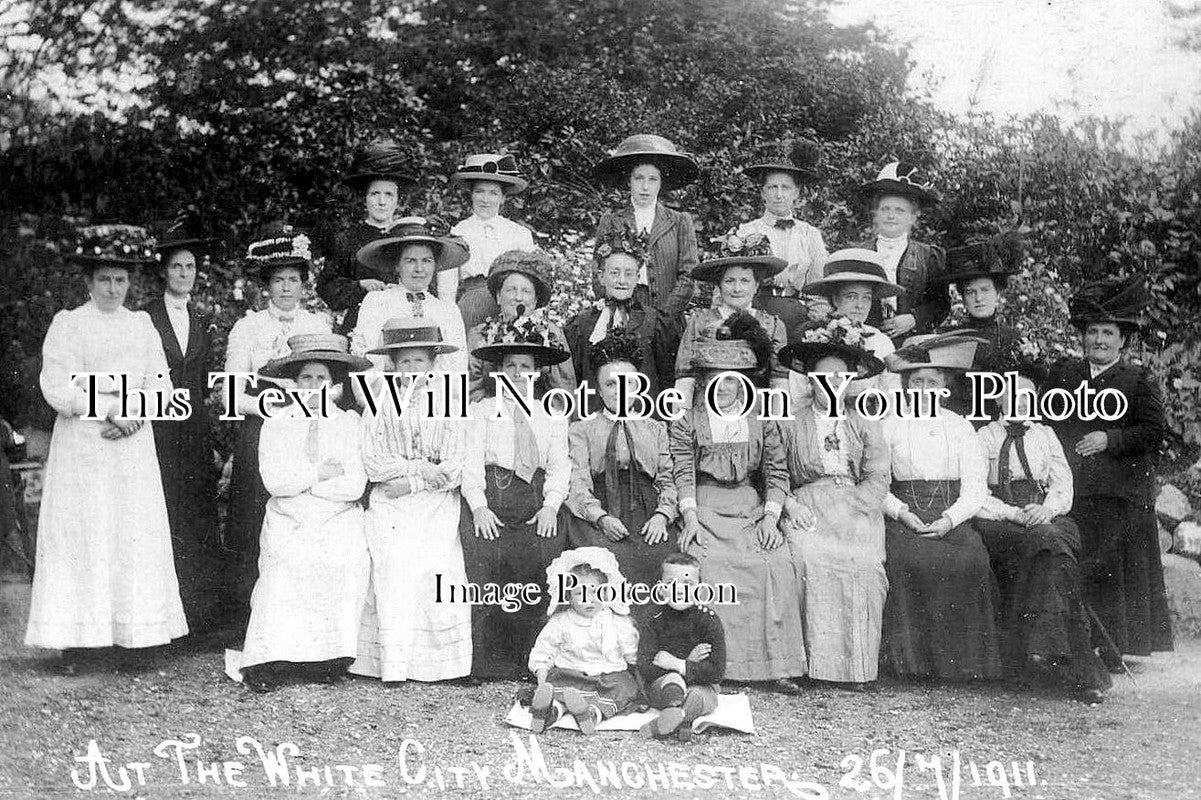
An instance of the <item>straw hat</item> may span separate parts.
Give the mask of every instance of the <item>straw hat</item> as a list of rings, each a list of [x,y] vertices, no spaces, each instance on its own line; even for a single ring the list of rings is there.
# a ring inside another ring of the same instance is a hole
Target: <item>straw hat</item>
[[[506,355],[518,353],[533,355],[540,367],[558,364],[570,358],[570,353],[551,342],[549,329],[540,319],[527,315],[511,321],[495,317],[484,324],[481,334],[484,343],[471,351],[472,356],[489,362],[500,363]]]
[[[516,194],[525,190],[530,183],[518,172],[515,159],[510,154],[471,154],[452,176],[452,180],[460,184],[468,185],[476,181],[487,181],[501,184],[506,194]]]
[[[835,316],[825,323],[813,321],[805,323],[797,332],[797,340],[783,348],[779,354],[779,361],[790,369],[800,372],[810,372],[817,361],[826,356],[835,356],[846,361],[851,368],[857,370],[856,380],[869,378],[879,374],[885,369],[884,363],[866,348],[866,333],[863,325],[842,316]]]
[[[90,270],[106,266],[132,269],[155,263],[161,258],[156,251],[156,241],[144,227],[118,224],[82,226],[76,232],[76,245],[73,252],[68,252],[65,258]]]
[[[903,287],[888,280],[880,254],[873,250],[862,248],[846,248],[833,253],[824,264],[824,278],[805,285],[804,292],[831,296],[841,287],[850,283],[870,284],[875,297],[880,298],[897,296],[905,292]]]
[[[316,333],[292,336],[286,341],[291,350],[290,354],[270,361],[258,371],[260,376],[268,378],[285,378],[294,379],[305,363],[318,362],[328,365],[333,373],[365,371],[373,367],[369,359],[350,354],[348,338],[342,335],[329,333]]]
[[[245,260],[249,265],[259,268],[262,281],[268,281],[275,270],[283,268],[295,268],[300,270],[303,281],[308,279],[312,257],[311,242],[308,236],[291,225],[278,220],[261,229],[256,240],[248,246]]]
[[[395,271],[402,251],[408,244],[426,244],[434,250],[437,271],[456,269],[468,260],[469,250],[465,242],[458,237],[449,235],[441,221],[418,216],[409,216],[397,220],[389,236],[372,241],[358,250],[355,256],[360,263],[369,267],[378,273],[387,274]]]
[[[753,270],[757,281],[761,283],[765,280],[783,271],[787,266],[787,262],[783,259],[773,256],[770,242],[764,234],[756,233],[741,237],[732,232],[714,240],[719,246],[718,257],[706,260],[692,269],[692,278],[719,285],[726,269],[730,267],[748,267]]]
[[[699,172],[699,167],[693,156],[680,150],[668,139],[654,134],[638,134],[626,138],[608,156],[597,163],[593,170],[594,179],[605,186],[622,189],[627,188],[630,174],[634,167],[642,163],[651,163],[658,167],[662,176],[662,187],[664,191],[672,191],[680,188],[695,180]]]
[[[969,330],[963,330],[940,334],[923,334],[906,339],[901,349],[897,350],[890,362],[890,369],[894,372],[903,372],[929,368],[965,371],[971,369],[978,344],[985,343],[986,339]]]
[[[380,343],[375,349],[367,351],[369,355],[388,355],[397,350],[417,348],[431,349],[438,355],[457,351],[459,347],[444,342],[440,327],[427,317],[398,317],[387,320],[382,329]]]

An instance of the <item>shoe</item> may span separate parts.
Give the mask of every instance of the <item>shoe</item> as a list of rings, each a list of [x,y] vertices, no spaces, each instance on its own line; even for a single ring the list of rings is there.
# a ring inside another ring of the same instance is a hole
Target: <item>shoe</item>
[[[682,709],[683,713],[682,721],[676,731],[677,739],[684,743],[690,742],[694,736],[693,723],[703,712],[703,701],[700,695],[691,692],[686,695]]]
[[[1076,699],[1088,705],[1098,705],[1104,702],[1104,691],[1094,688],[1080,688],[1076,694]]]
[[[665,738],[677,732],[685,716],[682,707],[670,707],[662,710],[656,719],[647,724],[652,727],[653,738]]]
[[[802,689],[796,682],[788,678],[781,678],[769,682],[764,686],[770,691],[791,696],[796,696],[802,694]]]
[[[554,687],[547,682],[537,685],[530,703],[531,721],[531,732],[538,734],[544,732],[551,722],[549,720],[550,713],[553,706],[553,697]]]
[[[244,677],[244,682],[248,689],[257,694],[266,694],[273,691],[278,687],[275,683],[261,676],[257,676],[248,678]]]
[[[564,690],[563,699],[567,712],[573,716],[582,732],[589,735],[595,733],[597,722],[592,708],[587,702],[579,690],[573,687]]]

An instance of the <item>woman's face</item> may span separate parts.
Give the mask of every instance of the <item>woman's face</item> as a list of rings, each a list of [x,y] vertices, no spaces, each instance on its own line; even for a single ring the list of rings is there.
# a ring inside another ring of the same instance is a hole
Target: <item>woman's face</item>
[[[177,249],[169,253],[162,267],[162,271],[166,292],[172,295],[179,296],[190,294],[193,290],[197,273],[195,256],[191,251],[184,249]]]
[[[946,374],[943,370],[938,368],[927,367],[909,372],[905,384],[905,389],[921,392],[931,391],[946,388],[948,384],[948,379]]]
[[[718,408],[726,410],[736,409],[742,405],[744,398],[743,382],[733,377],[728,376],[724,379],[719,381],[717,377],[729,371],[726,370],[717,370],[708,372],[705,382],[707,395],[709,385],[718,382],[714,391],[714,400]]]
[[[662,178],[660,170],[655,164],[645,163],[634,167],[630,174],[629,182],[632,204],[639,208],[646,208],[655,204],[662,186]]]
[[[411,244],[404,247],[398,260],[397,273],[398,281],[407,290],[413,292],[423,292],[428,290],[436,271],[437,265],[436,256],[433,248],[425,244]]]
[[[514,272],[507,275],[502,282],[496,300],[503,314],[508,320],[518,317],[517,308],[520,304],[527,315],[537,307],[537,294],[534,282],[526,275]]]
[[[501,370],[519,390],[523,390],[525,383],[522,376],[526,373],[539,373],[538,361],[533,354],[525,353],[511,353],[505,355],[501,363]]]
[[[994,282],[991,278],[979,277],[960,285],[960,289],[965,308],[969,316],[975,319],[988,319],[994,316],[997,310],[1000,295]]]
[[[600,272],[599,281],[604,290],[606,298],[622,301],[628,300],[632,296],[637,285],[640,272],[640,265],[637,259],[625,253],[613,253],[604,260]]]
[[[606,409],[613,414],[618,406],[619,382],[619,376],[623,374],[635,375],[637,371],[633,364],[623,361],[615,361],[604,364],[597,372],[598,392]],[[633,392],[636,386],[634,377],[626,379],[628,392]]]
[[[317,391],[333,382],[332,372],[329,366],[321,362],[309,362],[303,364],[296,378],[297,387],[301,390]],[[306,404],[309,408],[317,408],[320,404],[320,394],[314,394],[307,397]]]
[[[753,269],[749,267],[733,266],[725,269],[718,286],[722,302],[735,309],[745,309],[749,307],[755,295],[759,285]]]
[[[297,306],[301,298],[303,287],[302,272],[296,267],[284,267],[273,271],[267,285],[267,293],[272,304],[283,311],[293,311]]]
[[[433,367],[436,355],[432,348],[423,348],[411,347],[392,351],[392,362],[394,371],[401,373],[428,373]]]
[[[854,322],[865,323],[872,307],[873,295],[872,285],[865,283],[848,283],[842,285],[833,293],[832,302],[836,313],[843,314]]]
[[[787,217],[793,214],[795,204],[800,192],[798,183],[791,173],[783,172],[772,172],[767,175],[761,188],[761,196],[764,201],[766,210],[777,217]]]
[[[851,367],[845,359],[831,354],[820,358],[813,365],[812,373],[830,373],[833,377],[841,373],[856,373],[855,369]],[[825,391],[821,388],[816,378],[811,375],[810,379],[812,383],[814,401],[824,407],[828,406],[828,398]],[[830,386],[835,388],[841,384],[841,378],[832,377],[827,379]]]
[[[1084,342],[1085,354],[1088,361],[1098,366],[1107,365],[1117,360],[1126,344],[1126,336],[1122,334],[1120,327],[1114,323],[1095,323],[1087,326],[1084,336]]]
[[[1031,407],[1030,396],[1025,392],[1035,392],[1036,388],[1033,381],[1024,375],[1019,375],[1016,382],[1017,394],[1006,392],[1002,399],[1002,407],[1003,415],[1007,418],[1021,418],[1031,416]]]
[[[130,286],[130,276],[128,268],[113,266],[105,266],[94,269],[86,279],[86,283],[93,301],[100,310],[108,312],[114,311],[123,305]]]
[[[889,238],[895,238],[909,233],[916,223],[920,215],[920,210],[916,203],[906,197],[884,195],[878,198],[875,202],[872,215],[873,226],[876,233]]]
[[[475,215],[484,220],[492,219],[499,214],[504,202],[505,197],[502,185],[492,181],[474,181],[472,185],[471,194],[472,210]]]
[[[399,188],[396,182],[388,180],[374,180],[369,184],[365,198],[365,204],[368,220],[378,225],[382,225],[391,221],[394,217],[398,208],[399,198]]]

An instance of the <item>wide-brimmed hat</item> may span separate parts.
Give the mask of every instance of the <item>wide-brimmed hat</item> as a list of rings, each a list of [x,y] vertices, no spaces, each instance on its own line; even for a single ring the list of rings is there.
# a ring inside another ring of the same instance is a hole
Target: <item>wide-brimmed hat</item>
[[[106,266],[133,269],[158,262],[160,256],[156,249],[156,242],[145,227],[120,224],[107,224],[79,227],[75,233],[75,248],[66,253],[67,259],[89,270]]]
[[[826,356],[835,356],[844,360],[858,372],[856,379],[865,379],[877,375],[885,369],[885,363],[866,348],[867,332],[864,326],[843,316],[836,316],[825,322],[810,321],[801,326],[795,334],[795,341],[782,349],[778,355],[780,362],[790,369],[800,372],[810,372],[817,361]]]
[[[293,335],[286,341],[291,351],[288,355],[270,361],[259,370],[259,375],[268,378],[287,378],[294,379],[305,363],[318,362],[326,364],[335,372],[352,372],[368,370],[373,366],[369,359],[351,354],[347,337],[339,334],[324,333]]]
[[[797,139],[779,143],[760,161],[744,168],[742,172],[754,181],[762,183],[770,173],[783,172],[793,175],[799,183],[817,179],[817,168],[820,158],[820,149],[816,142],[806,139]]]
[[[924,334],[910,337],[904,341],[902,348],[895,352],[889,363],[889,369],[894,372],[912,371],[925,368],[935,368],[960,371],[965,371],[972,368],[977,346],[988,341],[973,331],[965,329],[941,334]]]
[[[748,372],[760,371],[767,367],[774,352],[774,342],[753,314],[747,311],[738,311],[726,318],[711,336],[698,339],[695,343],[690,366],[697,371],[730,370]]]
[[[700,169],[693,156],[678,149],[669,139],[653,134],[637,134],[626,138],[608,156],[597,163],[593,170],[594,179],[604,185],[613,188],[628,188],[629,175],[635,166],[642,163],[653,163],[661,171],[663,191],[677,190],[696,179]]]
[[[1069,301],[1070,324],[1085,332],[1090,324],[1109,323],[1116,324],[1122,332],[1127,334],[1139,332],[1142,328],[1140,317],[1148,302],[1146,279],[1144,275],[1134,275],[1126,278],[1110,278],[1088,284],[1081,288]]]
[[[850,283],[870,284],[875,297],[880,298],[897,296],[905,293],[905,289],[898,284],[888,280],[880,254],[876,251],[863,248],[847,248],[835,252],[828,258],[824,266],[824,277],[820,280],[805,284],[804,291],[808,294],[832,295],[841,287]]]
[[[617,589],[615,600],[605,604],[614,612],[626,615],[630,612],[628,604],[621,601],[622,594],[620,588],[625,581],[615,556],[612,551],[607,548],[595,546],[585,546],[564,551],[553,560],[546,569],[549,593],[548,616],[553,614],[559,606],[560,599],[566,604],[567,598],[558,598],[561,576],[566,576],[578,567],[585,566],[595,569],[605,576],[607,584]]]
[[[529,181],[519,174],[514,156],[506,154],[488,154],[471,154],[452,176],[452,180],[461,184],[469,184],[476,181],[487,181],[501,184],[506,194],[518,194],[529,186]]]
[[[757,281],[761,283],[767,278],[782,272],[787,266],[787,262],[783,259],[773,256],[770,242],[764,234],[756,233],[743,237],[732,232],[713,240],[718,246],[717,256],[698,264],[692,271],[692,278],[715,284],[719,284],[726,269],[730,267],[749,267],[754,271]]]
[[[536,308],[548,305],[550,298],[551,274],[553,267],[553,262],[549,255],[541,251],[508,250],[502,253],[495,258],[490,266],[486,282],[487,288],[494,298],[498,296],[506,277],[514,273],[526,276],[534,284],[536,296]]]
[[[170,221],[160,221],[153,226],[156,242],[156,250],[164,256],[176,250],[186,249],[200,256],[210,253],[218,241],[214,238],[207,236],[198,217],[189,211],[183,211]]]
[[[307,235],[286,222],[276,221],[265,226],[248,246],[245,258],[247,265],[259,269],[261,280],[268,281],[274,271],[283,268],[296,268],[300,271],[304,280],[308,279],[312,256],[311,241]]]
[[[377,239],[360,248],[356,254],[356,260],[379,273],[389,274],[395,271],[402,251],[408,244],[423,244],[431,247],[435,255],[437,271],[456,269],[469,259],[469,250],[465,240],[449,234],[441,220],[416,216],[399,218],[387,237]]]
[[[400,185],[413,183],[415,179],[411,170],[411,159],[404,153],[396,142],[390,139],[373,141],[362,147],[355,155],[348,175],[342,177],[342,183],[358,191],[366,190],[373,180],[385,180],[392,181]]]
[[[570,353],[552,342],[549,327],[544,317],[544,311],[510,320],[494,317],[485,322],[481,331],[482,344],[471,351],[472,356],[489,362],[500,363],[506,355],[519,353],[533,355],[540,367],[558,364],[570,358]]]
[[[459,347],[444,342],[441,330],[438,324],[427,317],[396,317],[388,320],[382,327],[379,346],[366,352],[371,355],[388,355],[397,350],[418,348],[431,349],[437,354],[456,352]]]
[[[1007,231],[990,236],[976,237],[946,250],[947,271],[942,275],[931,277],[934,282],[952,284],[963,283],[979,278],[990,278],[998,288],[1004,288],[1010,277],[1022,269],[1025,253],[1021,235],[1015,231]]]
[[[915,165],[905,162],[896,161],[888,164],[879,172],[875,180],[863,184],[860,190],[863,195],[869,199],[884,195],[905,197],[927,206],[939,204],[939,197],[933,190],[932,185],[924,180],[919,170]]]

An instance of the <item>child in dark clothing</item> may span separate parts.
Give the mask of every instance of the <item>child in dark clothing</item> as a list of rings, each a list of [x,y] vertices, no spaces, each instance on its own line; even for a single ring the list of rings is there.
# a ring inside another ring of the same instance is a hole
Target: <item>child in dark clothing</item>
[[[663,738],[675,733],[680,741],[689,741],[692,736],[692,722],[700,716],[711,713],[716,709],[726,662],[724,631],[720,620],[711,609],[686,602],[670,602],[656,610],[643,627],[640,637],[638,668],[644,683],[647,700],[652,707],[662,709],[660,715],[640,729],[645,737]],[[694,586],[700,581],[699,561],[687,553],[670,553],[661,564],[661,583]]]

